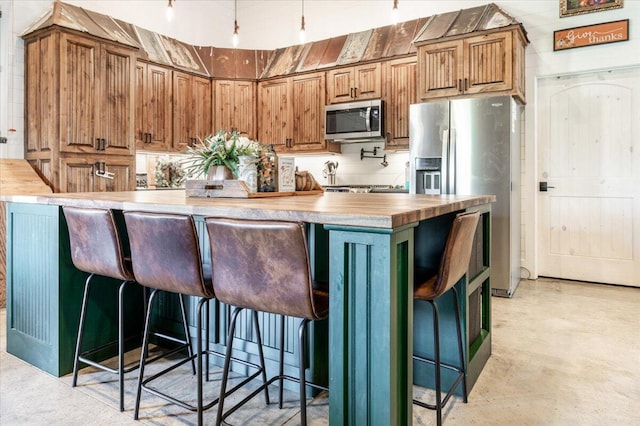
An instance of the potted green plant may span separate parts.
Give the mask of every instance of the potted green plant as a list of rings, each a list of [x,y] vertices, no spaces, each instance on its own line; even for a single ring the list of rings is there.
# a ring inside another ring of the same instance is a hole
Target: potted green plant
[[[224,130],[220,130],[214,135],[208,135],[202,140],[198,140],[194,146],[189,146],[186,152],[188,158],[184,161],[185,171],[192,177],[203,177],[211,179],[238,179],[238,168],[241,156],[254,156],[259,159],[262,147],[260,143],[240,136],[238,132],[229,132]],[[227,168],[228,172],[215,170],[215,167]]]

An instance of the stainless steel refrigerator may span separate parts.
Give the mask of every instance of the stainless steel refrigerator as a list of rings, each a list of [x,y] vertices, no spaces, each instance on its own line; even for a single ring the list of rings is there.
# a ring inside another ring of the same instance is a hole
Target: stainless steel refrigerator
[[[495,194],[498,200],[492,205],[491,238],[491,286],[493,295],[511,297],[516,290],[520,276],[520,155],[522,106],[509,96],[423,103],[410,105],[410,194],[457,194],[466,195]]]

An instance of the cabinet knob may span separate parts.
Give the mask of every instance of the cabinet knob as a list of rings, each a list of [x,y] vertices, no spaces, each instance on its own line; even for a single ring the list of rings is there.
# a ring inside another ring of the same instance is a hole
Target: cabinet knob
[[[461,92],[463,91],[462,86],[462,79],[459,79],[458,82],[458,91]]]
[[[354,96],[352,97],[357,98],[358,96],[358,88],[354,88],[353,90],[354,92]]]

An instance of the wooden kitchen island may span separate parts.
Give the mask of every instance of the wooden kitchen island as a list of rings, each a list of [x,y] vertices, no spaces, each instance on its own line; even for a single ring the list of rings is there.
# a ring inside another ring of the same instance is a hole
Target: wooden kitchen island
[[[482,211],[468,281],[459,282],[466,345],[469,389],[473,386],[491,352],[490,300],[490,203],[495,202],[495,196],[482,196],[326,193],[321,195],[274,197],[258,199],[186,198],[184,191],[136,191],[104,193],[68,193],[37,196],[0,196],[7,202],[7,287],[7,351],[55,375],[63,375],[70,371],[84,276],[71,265],[66,224],[60,206],[101,207],[117,210],[140,210],[194,215],[198,223],[204,262],[209,262],[208,244],[202,220],[206,216],[303,221],[308,225],[309,245],[315,279],[328,279],[330,291],[330,313],[328,325],[313,325],[309,363],[310,377],[322,380],[328,374],[331,425],[409,425],[412,421],[413,351],[429,354],[431,329],[429,315],[423,315],[422,306],[414,308],[412,295],[414,266],[436,268],[450,224],[456,213],[470,208]],[[455,333],[450,311],[442,304],[443,361],[456,359]],[[106,330],[114,329],[115,317],[105,309],[104,317],[88,328],[95,342],[111,338]],[[214,345],[223,346],[222,331],[226,325],[225,307],[218,304],[212,322],[219,332],[211,339]],[[294,339],[287,339],[287,367],[295,375],[296,351]],[[264,326],[265,345],[273,343],[273,360],[277,359],[277,333]],[[289,333],[296,333],[296,322],[287,321]],[[245,345],[248,359],[253,356],[251,345]],[[189,308],[190,316],[196,315],[193,302]],[[413,340],[414,325],[421,328]],[[415,383],[429,386],[424,380]]]

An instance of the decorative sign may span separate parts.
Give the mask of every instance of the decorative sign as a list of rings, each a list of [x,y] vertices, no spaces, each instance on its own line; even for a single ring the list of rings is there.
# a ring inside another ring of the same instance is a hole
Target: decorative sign
[[[560,16],[561,18],[580,14],[603,11],[608,9],[621,8],[623,7],[623,0],[560,0]]]
[[[554,51],[563,50],[574,48],[625,41],[629,40],[629,19],[626,20],[616,21],[586,26],[572,28],[554,31]]]

